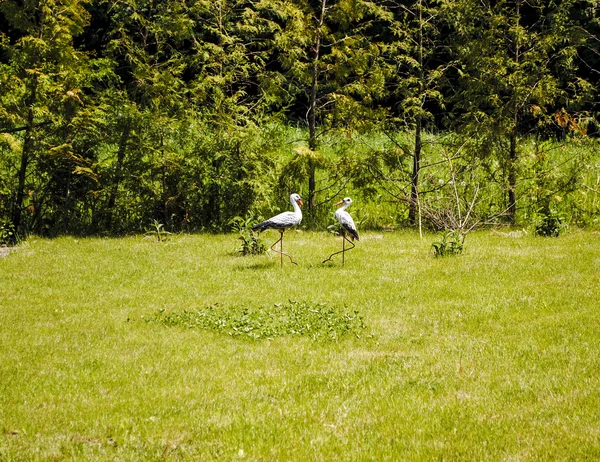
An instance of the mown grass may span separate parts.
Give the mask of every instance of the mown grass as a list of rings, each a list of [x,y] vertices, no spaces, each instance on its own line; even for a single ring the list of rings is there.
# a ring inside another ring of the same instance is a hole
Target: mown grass
[[[235,256],[236,235],[173,236],[164,244],[140,237],[117,239],[31,239],[0,262],[0,460],[587,460],[600,458],[600,312],[600,235],[574,231],[560,238],[511,237],[491,231],[469,234],[463,256],[434,259],[430,253],[432,235],[422,240],[413,232],[364,233],[356,249],[346,255],[346,265],[319,263],[340,246],[340,239],[324,233],[286,232],[285,247],[300,265],[279,267],[279,258]],[[291,300],[304,306],[324,306],[341,314],[358,312],[365,324],[333,339],[293,334],[254,339],[196,325],[158,322],[162,316],[201,311],[212,305],[233,313],[285,305]]]

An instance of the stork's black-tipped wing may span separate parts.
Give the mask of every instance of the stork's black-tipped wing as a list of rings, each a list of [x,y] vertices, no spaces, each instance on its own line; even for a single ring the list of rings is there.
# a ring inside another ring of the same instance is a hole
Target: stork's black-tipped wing
[[[338,210],[335,215],[335,216],[343,228],[351,235],[353,239],[360,240],[358,232],[355,224],[351,216],[346,212],[342,210]]]
[[[289,228],[296,225],[300,222],[297,216],[294,212],[284,212],[252,227],[252,230],[257,231],[262,231],[268,229],[284,229]]]
[[[357,241],[361,240],[359,238],[359,235],[357,229],[354,227],[353,227],[342,225],[347,232],[352,236],[352,238],[357,240]]]

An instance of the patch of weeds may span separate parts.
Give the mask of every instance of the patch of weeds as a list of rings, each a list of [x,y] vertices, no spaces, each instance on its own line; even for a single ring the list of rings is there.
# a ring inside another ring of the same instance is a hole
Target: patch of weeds
[[[535,226],[535,234],[539,236],[550,237],[557,237],[565,231],[567,227],[566,221],[562,215],[557,211],[553,209],[549,209],[538,213]]]
[[[234,217],[230,222],[233,231],[239,234],[238,238],[241,242],[241,244],[237,251],[241,255],[257,255],[264,254],[268,247],[259,237],[258,233],[252,230],[252,226],[260,222],[262,220],[256,218],[252,213],[248,218]]]
[[[12,222],[5,220],[0,220],[0,247],[11,246],[15,245],[17,240],[16,236]]]
[[[327,232],[335,236],[337,236],[341,235],[342,229],[342,227],[339,222],[338,223],[336,219],[336,222],[327,226]]]
[[[435,257],[441,257],[461,254],[464,248],[464,234],[459,230],[446,230],[442,236],[442,240],[431,243]]]
[[[195,310],[185,310],[178,312],[168,312],[161,310],[152,318],[146,321],[159,323],[169,327],[177,326],[212,330],[235,337],[242,337],[254,339],[271,339],[284,336],[299,336],[308,337],[314,340],[325,340],[334,341],[351,334],[360,337],[360,332],[366,328],[363,319],[356,310],[349,313],[322,303],[313,303],[290,301],[286,303],[279,303],[272,306],[255,308],[235,306],[231,307],[225,307],[218,304]]]
[[[154,229],[149,230],[145,233],[145,237],[148,238],[154,237],[158,243],[166,240],[171,233],[166,231],[164,228],[164,225],[156,220],[154,220],[152,225]]]

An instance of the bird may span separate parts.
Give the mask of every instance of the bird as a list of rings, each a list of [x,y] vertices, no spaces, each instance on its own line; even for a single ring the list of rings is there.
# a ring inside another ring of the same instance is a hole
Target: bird
[[[281,266],[283,266],[283,255],[288,256],[293,264],[297,265],[289,254],[283,252],[283,235],[285,230],[301,223],[302,217],[302,212],[300,208],[303,204],[300,194],[294,193],[290,195],[290,202],[294,210],[293,212],[287,211],[274,216],[252,227],[252,231],[261,231],[269,229],[277,229],[280,233],[280,238],[270,247],[275,253],[280,253],[281,259]],[[274,248],[277,243],[280,243],[280,251]]]
[[[355,238],[358,242],[360,240],[358,232],[354,221],[349,213],[344,210],[351,205],[353,201],[350,197],[346,197],[341,201],[335,204],[335,206],[342,205],[334,214],[335,219],[338,221],[342,228],[341,232],[343,239],[343,249],[330,255],[330,257],[322,262],[331,261],[332,257],[337,254],[342,253],[342,264],[344,264],[344,258],[346,249],[345,245],[346,240],[353,246],[346,250],[350,250],[355,247],[354,240]],[[350,234],[351,240],[346,237],[346,233]]]

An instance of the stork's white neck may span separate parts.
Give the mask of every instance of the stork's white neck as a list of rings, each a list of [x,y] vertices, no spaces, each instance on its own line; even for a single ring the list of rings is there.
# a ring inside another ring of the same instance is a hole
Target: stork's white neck
[[[343,211],[352,204],[350,203],[343,203],[343,205],[340,205],[342,206],[338,208],[338,211]]]
[[[301,215],[302,214],[301,209],[298,203],[294,200],[293,196],[294,195],[290,196],[290,202],[294,210],[294,213],[298,215],[298,214]]]

